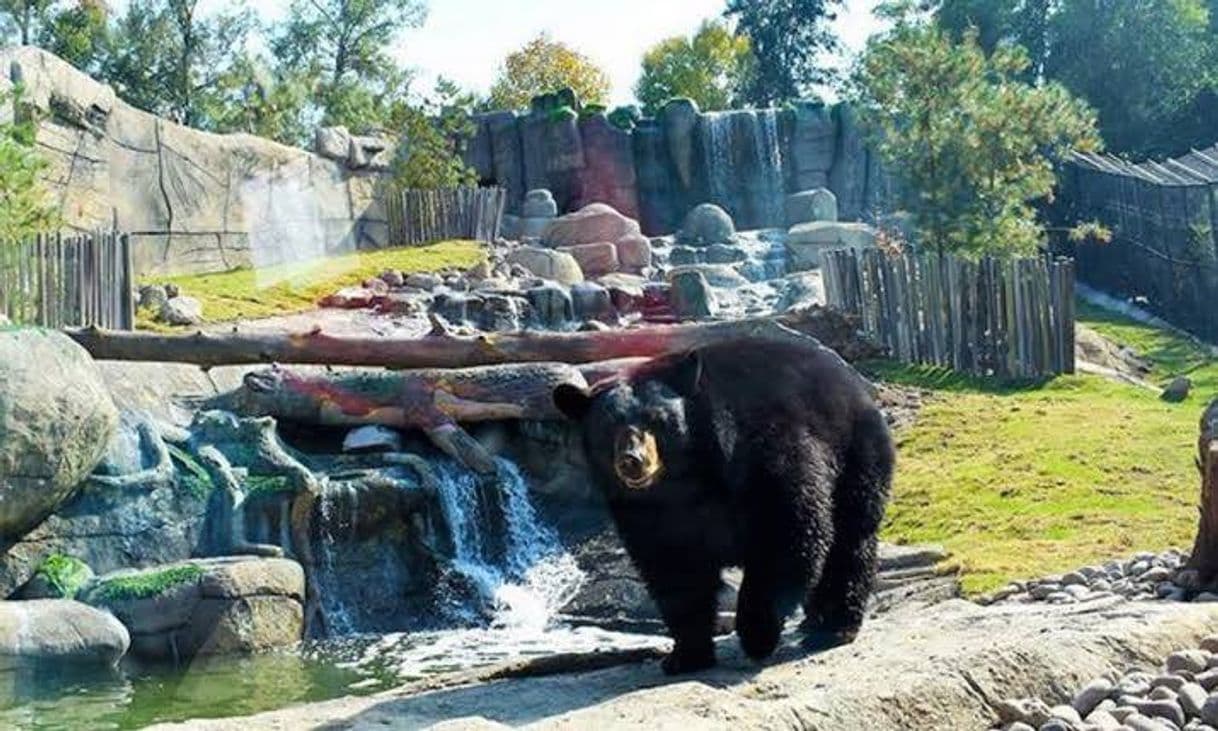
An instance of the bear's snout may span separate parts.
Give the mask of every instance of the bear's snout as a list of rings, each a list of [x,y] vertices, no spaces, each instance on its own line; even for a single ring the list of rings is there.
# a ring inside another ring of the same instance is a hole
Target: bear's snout
[[[615,471],[619,479],[627,487],[633,490],[642,490],[651,487],[659,477],[663,467],[659,454],[655,436],[650,432],[634,427],[628,427],[618,434],[615,446]]]

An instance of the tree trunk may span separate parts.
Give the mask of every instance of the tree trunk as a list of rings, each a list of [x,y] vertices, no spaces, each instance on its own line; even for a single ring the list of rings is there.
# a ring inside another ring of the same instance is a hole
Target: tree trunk
[[[1198,531],[1186,570],[1194,572],[1176,579],[1190,589],[1211,588],[1218,584],[1218,497],[1215,493],[1218,489],[1218,400],[1214,400],[1207,408],[1200,420],[1197,463],[1201,476],[1201,498]]]
[[[319,329],[300,334],[227,332],[184,335],[105,331],[94,328],[68,330],[68,334],[98,359],[190,363],[205,367],[265,363],[317,364],[398,368],[462,368],[471,366],[531,362],[588,363],[634,357],[653,357],[727,340],[762,337],[777,339],[809,334],[850,361],[877,354],[877,348],[859,338],[854,323],[844,315],[825,308],[817,307],[773,317],[683,325],[653,325],[619,330],[568,333],[528,332],[459,337],[441,333],[417,339],[400,339],[370,336],[330,336]]]

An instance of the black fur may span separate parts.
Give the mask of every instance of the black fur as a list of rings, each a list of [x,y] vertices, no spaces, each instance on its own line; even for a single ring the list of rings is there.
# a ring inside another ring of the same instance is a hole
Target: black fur
[[[888,495],[895,454],[884,419],[859,376],[835,354],[813,343],[743,340],[701,348],[681,357],[658,359],[630,378],[591,395],[567,386],[555,392],[555,402],[567,415],[582,421],[587,451],[625,545],[659,607],[676,647],[663,666],[668,673],[690,672],[715,664],[712,640],[721,570],[728,565],[743,566],[744,577],[738,600],[736,631],[749,657],[764,658],[775,650],[784,620],[802,601],[808,644],[818,646],[852,641],[861,624],[875,576],[877,534]],[[664,470],[657,483],[645,490],[631,490],[619,482],[613,468],[614,433],[629,424],[655,433]]]

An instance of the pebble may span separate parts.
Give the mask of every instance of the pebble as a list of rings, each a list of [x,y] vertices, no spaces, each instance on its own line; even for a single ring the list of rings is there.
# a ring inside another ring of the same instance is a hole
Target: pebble
[[[1093,712],[1114,690],[1113,684],[1105,678],[1096,678],[1086,685],[1074,696],[1071,705],[1079,714],[1085,716]]]
[[[1171,653],[1168,657],[1164,666],[1169,673],[1184,671],[1196,674],[1205,671],[1209,666],[1209,653],[1202,650],[1184,650]]]
[[[1200,685],[1196,683],[1185,683],[1179,690],[1178,699],[1182,708],[1187,715],[1194,718],[1200,717],[1205,703],[1208,698],[1206,690]]]

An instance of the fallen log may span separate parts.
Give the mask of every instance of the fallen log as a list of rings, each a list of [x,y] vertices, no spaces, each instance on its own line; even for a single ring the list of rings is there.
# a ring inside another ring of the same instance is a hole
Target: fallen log
[[[565,383],[583,388],[589,384],[579,369],[570,365],[551,363],[526,363],[456,369],[429,369],[398,371],[352,371],[337,373],[306,373],[276,366],[247,374],[240,389],[214,399],[211,405],[246,416],[271,416],[281,421],[332,426],[376,424],[398,428],[421,429],[439,449],[473,470],[486,474],[496,469],[492,455],[459,426],[463,423],[524,419],[562,419],[551,397],[555,388]],[[593,370],[598,376],[610,375],[613,367],[626,367],[638,361],[626,361],[612,367]]]
[[[874,346],[860,338],[852,320],[834,310],[816,307],[771,317],[681,325],[646,326],[616,330],[566,333],[530,332],[479,335],[471,338],[439,333],[416,339],[398,339],[372,336],[332,336],[318,329],[298,334],[254,332],[198,333],[187,335],[107,331],[94,328],[67,330],[67,334],[98,359],[190,363],[205,367],[261,363],[314,364],[400,368],[450,368],[528,362],[588,363],[635,357],[649,357],[691,349],[709,343],[741,338],[788,337],[791,330],[814,337],[849,361],[879,353]]]

